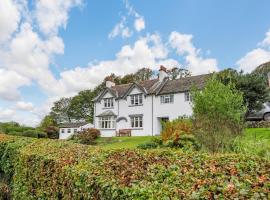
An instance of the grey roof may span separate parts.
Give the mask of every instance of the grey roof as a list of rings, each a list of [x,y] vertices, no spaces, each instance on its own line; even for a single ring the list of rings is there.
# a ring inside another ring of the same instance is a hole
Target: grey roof
[[[60,128],[78,128],[87,124],[89,123],[85,122],[75,122],[73,123],[65,123],[61,125],[60,124]]]
[[[108,111],[105,111],[102,113],[96,116],[99,117],[112,116],[116,116],[116,114],[110,110],[106,110]]]
[[[129,90],[135,85],[139,87],[145,94],[154,94],[158,95],[172,93],[178,93],[182,92],[189,91],[193,85],[197,87],[198,89],[202,89],[204,86],[207,80],[211,75],[212,74],[206,74],[202,75],[194,76],[172,80],[165,79],[164,81],[160,82],[159,83],[159,79],[148,80],[141,82],[137,83],[133,83],[118,85],[114,86],[110,88],[106,88],[93,100],[95,101],[100,100],[102,97],[106,92],[104,91],[108,91],[111,92],[114,96],[118,98],[122,98],[126,96]]]
[[[157,90],[157,94],[163,94],[174,93],[178,93],[188,91],[194,86],[198,88],[199,89],[203,89],[207,80],[211,75],[209,74],[204,74],[206,75],[201,75],[188,77],[174,80],[167,80],[169,81],[165,82],[163,86]]]

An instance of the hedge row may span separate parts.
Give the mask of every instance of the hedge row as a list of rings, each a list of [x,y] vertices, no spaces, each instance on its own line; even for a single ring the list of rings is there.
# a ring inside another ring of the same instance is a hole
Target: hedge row
[[[246,124],[247,128],[270,128],[270,121],[247,121]]]
[[[34,139],[14,137],[0,135],[0,167],[3,172],[10,176],[12,195],[13,199],[118,199],[241,199],[270,199],[270,162],[260,158],[233,154],[213,155],[194,153],[184,153],[167,150],[117,150],[109,151],[67,142],[44,139]]]

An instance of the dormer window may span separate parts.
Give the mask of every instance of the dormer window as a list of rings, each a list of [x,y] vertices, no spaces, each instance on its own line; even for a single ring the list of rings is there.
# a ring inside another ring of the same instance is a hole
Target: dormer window
[[[114,105],[113,98],[105,98],[104,101],[104,108],[112,108]]]
[[[164,95],[160,96],[161,105],[162,104],[166,104],[175,102],[174,101],[174,95],[172,94],[168,95]]]
[[[131,104],[132,106],[141,105],[143,104],[143,95],[141,94],[138,94],[134,95],[130,95]]]

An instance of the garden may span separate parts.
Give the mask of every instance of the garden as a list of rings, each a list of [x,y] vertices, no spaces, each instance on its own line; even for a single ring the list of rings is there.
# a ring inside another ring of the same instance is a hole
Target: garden
[[[270,128],[269,123],[247,124],[244,119],[247,109],[242,93],[235,89],[233,85],[226,85],[213,78],[208,82],[203,91],[193,90],[193,114],[191,118],[182,117],[165,123],[160,137],[128,137],[100,138],[100,132],[96,129],[87,129],[80,132],[68,141],[55,140],[44,138],[33,138],[4,134],[0,134],[0,198],[7,199],[127,199],[270,199]]]

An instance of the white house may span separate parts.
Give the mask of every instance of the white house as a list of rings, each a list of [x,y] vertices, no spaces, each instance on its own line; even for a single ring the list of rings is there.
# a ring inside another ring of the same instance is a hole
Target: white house
[[[94,127],[93,124],[85,122],[79,122],[75,123],[67,123],[60,126],[59,133],[59,139],[67,139],[71,136],[78,132],[84,130],[82,129],[92,128]]]
[[[94,99],[95,103],[94,110],[94,127],[100,130],[102,137],[107,137],[116,136],[116,132],[123,129],[131,129],[131,136],[144,136],[159,135],[161,131],[161,121],[172,120],[184,115],[188,116],[192,115],[191,97],[189,91],[193,85],[200,89],[204,87],[206,81],[210,74],[195,76],[173,80],[169,80],[165,67],[161,66],[159,72],[159,78],[151,80],[144,81],[140,83],[133,83],[121,85],[116,85],[110,80],[106,80],[106,88]]]

